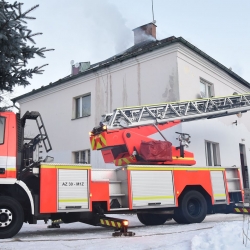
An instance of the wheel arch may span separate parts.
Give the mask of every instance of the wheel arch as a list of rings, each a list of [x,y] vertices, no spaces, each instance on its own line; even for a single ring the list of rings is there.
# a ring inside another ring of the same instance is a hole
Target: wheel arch
[[[25,183],[19,180],[13,179],[15,180],[9,180],[5,179],[4,181],[2,180],[0,180],[0,196],[9,196],[16,199],[19,203],[33,215],[34,215],[34,201],[31,193],[29,189]]]
[[[187,185],[183,190],[179,197],[178,198],[178,204],[180,204],[180,201],[184,196],[187,192],[192,191],[197,191],[201,193],[204,197],[206,201],[207,205],[207,209],[208,213],[212,213],[212,198],[208,192],[200,185]]]

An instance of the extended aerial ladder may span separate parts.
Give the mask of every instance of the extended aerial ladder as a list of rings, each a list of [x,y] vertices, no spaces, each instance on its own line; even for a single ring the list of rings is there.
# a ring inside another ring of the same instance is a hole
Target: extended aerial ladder
[[[250,109],[250,93],[241,94],[219,97],[199,99],[188,101],[182,101],[130,107],[118,108],[114,110],[113,114],[106,115],[98,127],[95,127],[90,134],[91,145],[93,150],[102,150],[103,155],[105,162],[113,162],[117,165],[125,165],[131,163],[143,164],[143,162],[158,164],[169,164],[194,165],[195,161],[192,153],[184,150],[184,146],[189,144],[189,134],[179,133],[180,147],[174,147],[168,143],[162,134],[161,131],[183,122],[191,121],[201,119],[211,119],[235,114],[239,116]],[[157,152],[161,151],[169,157],[160,159],[160,157],[156,158],[148,157],[149,151],[149,147],[154,148]],[[166,142],[158,144],[157,141],[146,137],[158,131],[161,134]]]

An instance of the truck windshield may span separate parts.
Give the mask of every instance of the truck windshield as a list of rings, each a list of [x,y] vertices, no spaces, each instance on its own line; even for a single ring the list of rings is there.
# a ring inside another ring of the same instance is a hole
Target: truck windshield
[[[4,142],[4,138],[5,124],[5,117],[0,117],[0,144],[3,144]]]

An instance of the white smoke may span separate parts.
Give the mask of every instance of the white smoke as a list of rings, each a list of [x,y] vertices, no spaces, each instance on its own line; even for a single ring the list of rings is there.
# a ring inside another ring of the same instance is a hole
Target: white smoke
[[[141,33],[140,36],[142,41],[156,41],[156,38],[151,35],[145,33],[143,29],[141,29]]]
[[[91,39],[97,43],[104,43],[107,47],[113,46],[115,54],[125,50],[133,44],[133,31],[126,26],[126,21],[115,5],[114,5],[107,0],[93,0],[89,1],[85,0],[82,6],[83,14],[89,26],[87,27],[88,31],[89,39]]]

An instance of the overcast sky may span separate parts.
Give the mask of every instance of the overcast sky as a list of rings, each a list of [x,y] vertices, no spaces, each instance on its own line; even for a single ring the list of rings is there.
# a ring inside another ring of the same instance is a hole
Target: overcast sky
[[[36,45],[40,47],[54,48],[55,52],[46,52],[46,59],[36,58],[29,62],[30,67],[38,66],[48,63],[43,75],[35,75],[30,81],[31,85],[25,88],[16,88],[14,95],[17,96],[53,82],[70,74],[71,70],[70,61],[81,62],[89,61],[93,63],[103,60],[124,50],[133,45],[133,34],[132,29],[152,21],[152,11],[151,0],[59,0],[23,0],[23,10],[26,10],[37,4],[41,5],[30,14],[37,19],[28,22],[28,27],[34,32],[42,32],[43,35],[35,37]],[[232,67],[233,71],[250,83],[250,0],[154,0],[154,12],[157,28],[157,39],[163,39],[170,36],[182,37],[227,67]]]

